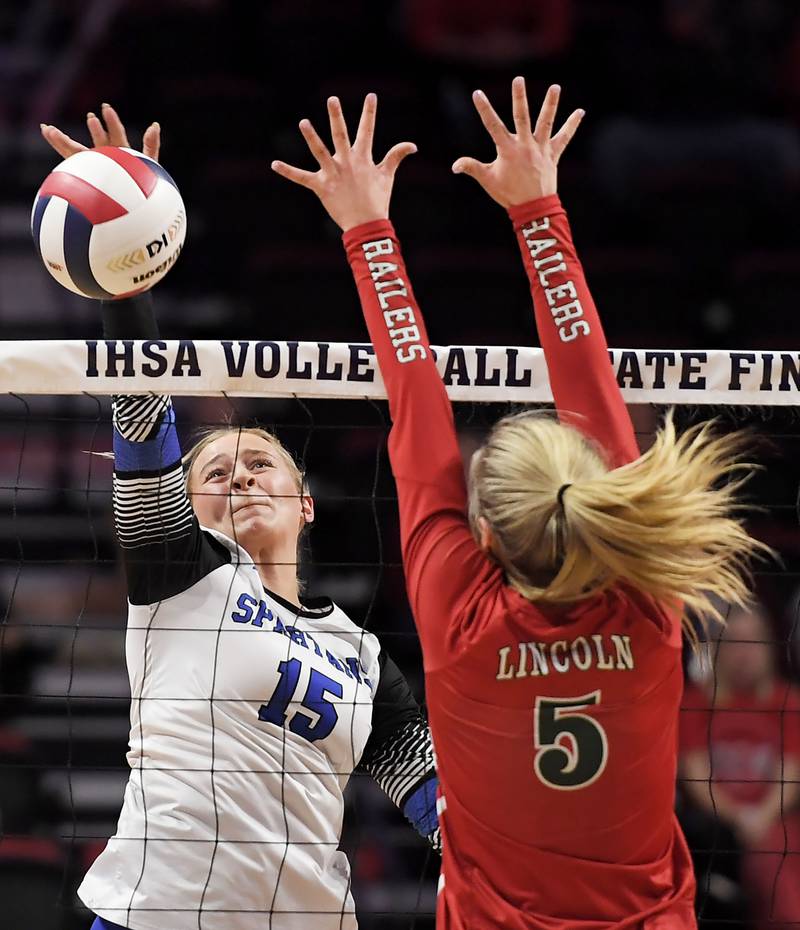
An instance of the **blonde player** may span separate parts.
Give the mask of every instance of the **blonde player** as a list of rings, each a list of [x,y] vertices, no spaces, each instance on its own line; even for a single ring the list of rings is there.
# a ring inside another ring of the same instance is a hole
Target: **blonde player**
[[[692,863],[673,810],[679,706],[682,692],[681,625],[684,603],[702,616],[716,613],[712,595],[740,602],[746,595],[743,562],[758,546],[733,516],[737,441],[699,429],[678,438],[670,420],[642,458],[608,358],[607,346],[557,192],[557,164],[584,114],[576,110],[556,133],[553,129],[559,88],[551,87],[535,125],[531,123],[523,80],[513,87],[513,130],[506,126],[480,91],[474,102],[497,151],[491,164],[459,158],[454,170],[472,175],[492,198],[508,210],[530,281],[536,317],[560,420],[527,414],[501,419],[474,458],[467,486],[448,402],[388,211],[395,170],[414,145],[401,143],[376,165],[371,150],[376,100],[368,95],[352,145],[338,99],[329,99],[332,153],[306,120],[299,126],[320,167],[315,173],[274,162],[278,173],[313,190],[340,228],[387,390],[393,423],[389,448],[397,486],[407,587],[423,650],[427,697],[439,769],[443,856],[437,926],[457,930],[684,930],[695,927]]]

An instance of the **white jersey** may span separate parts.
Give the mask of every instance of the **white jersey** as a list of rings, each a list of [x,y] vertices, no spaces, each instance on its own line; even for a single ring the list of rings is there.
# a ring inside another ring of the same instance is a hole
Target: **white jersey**
[[[265,590],[254,560],[231,539],[200,527],[185,491],[170,399],[150,395],[115,398],[114,518],[128,576],[129,614],[126,648],[131,691],[130,777],[117,830],[78,888],[81,900],[100,917],[132,930],[354,930],[356,924],[347,859],[338,849],[342,825],[344,787],[359,761],[424,836],[438,843],[435,807],[436,780],[429,732],[404,678],[373,635],[361,629],[327,598],[305,601],[302,609]],[[149,296],[127,300],[123,320],[133,320]]]
[[[187,590],[152,606],[130,606],[126,649],[131,688],[130,778],[116,834],[91,868],[78,892],[83,902],[99,916],[138,930],[332,930],[356,926],[346,858],[338,849],[343,813],[343,791],[370,735],[373,697],[378,682],[380,646],[375,636],[358,628],[339,608],[291,613],[285,604],[266,593],[251,557],[230,539],[214,534],[232,553],[233,561],[216,569]]]

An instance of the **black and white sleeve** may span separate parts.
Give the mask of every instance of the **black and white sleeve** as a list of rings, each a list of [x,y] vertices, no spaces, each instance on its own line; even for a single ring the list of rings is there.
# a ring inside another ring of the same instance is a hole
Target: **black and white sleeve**
[[[118,395],[113,398],[114,456],[113,498],[115,526],[126,569],[129,599],[134,604],[151,604],[186,590],[211,571],[230,560],[229,551],[201,529],[185,490],[181,451],[170,397],[154,394]],[[158,331],[151,295],[147,293],[127,300],[103,303],[103,326],[105,339],[157,339]]]
[[[436,775],[434,754],[429,728],[403,674],[383,649],[380,655],[380,678],[373,702],[372,730],[360,762],[360,767],[373,777],[377,783],[421,835],[427,839],[436,851],[441,851],[441,844],[436,803],[438,780]]]

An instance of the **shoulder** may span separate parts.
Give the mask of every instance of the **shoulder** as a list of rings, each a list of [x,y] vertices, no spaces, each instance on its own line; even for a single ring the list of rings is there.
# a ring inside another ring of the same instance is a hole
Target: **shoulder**
[[[449,617],[445,615],[439,618],[442,630],[445,660],[432,664],[426,659],[426,669],[430,671],[452,664],[459,659],[485,648],[495,648],[496,643],[502,643],[517,630],[526,635],[539,635],[532,631],[538,630],[544,636],[553,625],[551,612],[538,603],[527,598],[508,583],[501,568],[487,561],[487,570],[482,577],[472,579],[477,582],[466,601],[455,608]]]
[[[629,621],[640,623],[642,630],[652,630],[659,638],[663,645],[667,645],[673,649],[681,649],[683,644],[682,627],[683,605],[679,603],[668,603],[659,599],[628,584],[620,583],[611,588],[609,592],[608,605],[610,609],[627,612]]]
[[[159,604],[182,596],[193,590],[207,578],[217,579],[217,570],[234,563],[230,549],[224,545],[208,531],[203,531],[196,519],[192,517],[188,533],[175,539],[154,540],[132,548],[122,548],[128,582],[128,596],[130,603],[137,606]]]
[[[379,679],[379,666],[378,661],[382,646],[376,635],[366,630],[352,618],[327,595],[303,595],[301,599],[302,610],[298,613],[295,607],[295,615],[304,620],[312,632],[326,634],[347,645],[358,658],[366,673],[373,680]]]

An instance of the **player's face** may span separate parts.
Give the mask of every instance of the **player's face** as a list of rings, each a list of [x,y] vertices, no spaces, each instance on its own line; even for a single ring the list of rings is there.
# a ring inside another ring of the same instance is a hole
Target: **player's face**
[[[270,441],[258,435],[234,430],[205,447],[192,467],[190,489],[193,506],[201,525],[217,530],[236,541],[258,561],[266,550],[294,553],[302,527],[313,520],[313,501],[298,488],[296,475],[283,453]]]

